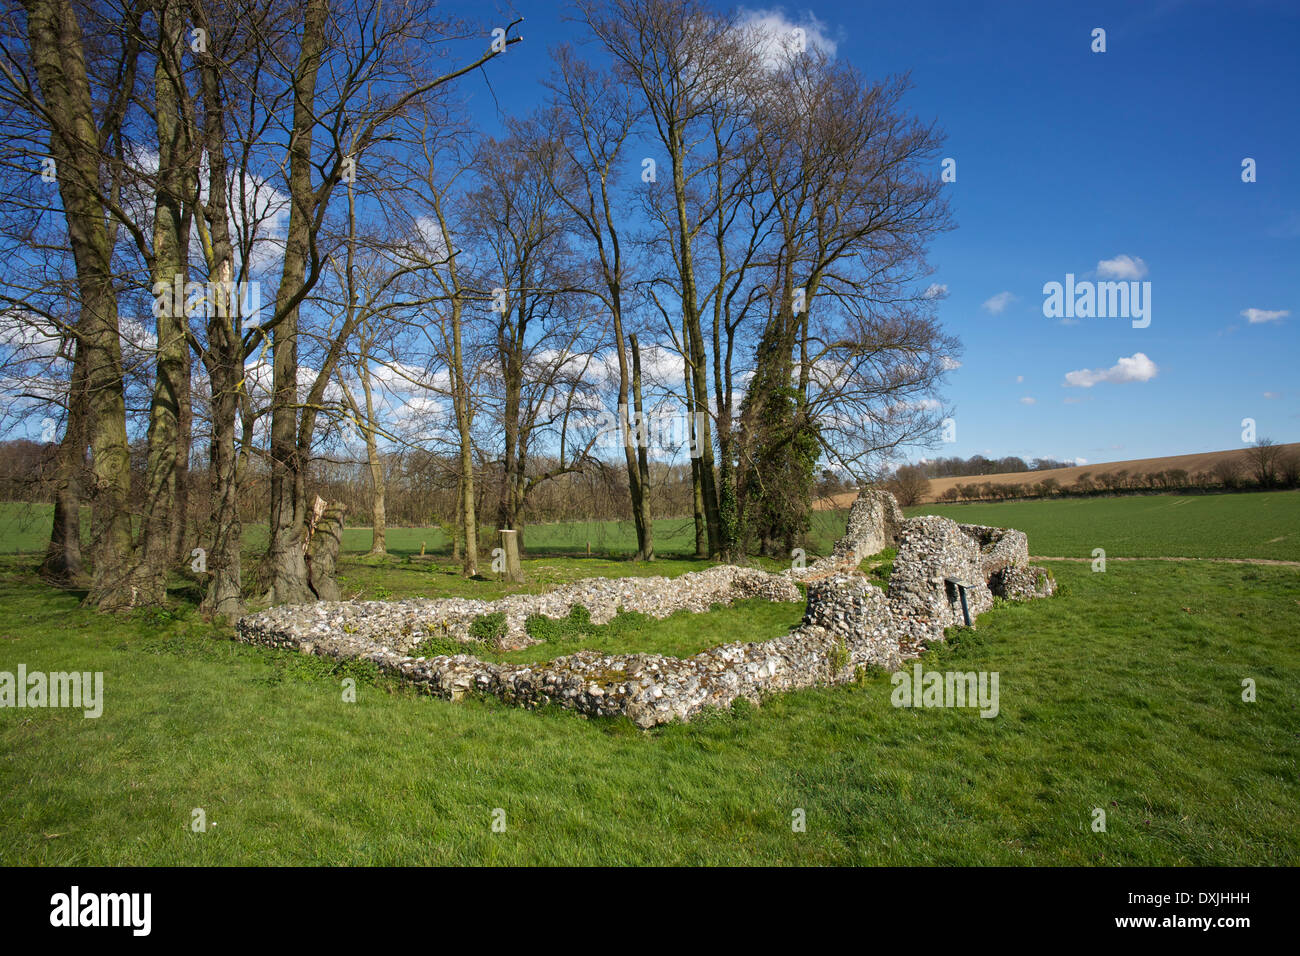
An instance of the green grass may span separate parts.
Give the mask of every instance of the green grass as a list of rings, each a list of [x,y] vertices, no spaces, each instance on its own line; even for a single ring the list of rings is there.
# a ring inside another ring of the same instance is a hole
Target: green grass
[[[502,663],[542,663],[583,650],[623,654],[642,653],[687,657],[727,643],[748,639],[747,632],[774,637],[785,633],[802,619],[805,602],[770,602],[760,598],[742,600],[701,613],[680,611],[662,619],[639,613],[621,613],[606,624],[592,624],[586,610],[575,609],[567,619],[554,620],[537,614],[527,620],[528,633],[544,643],[506,652],[480,640],[466,644],[450,638],[428,640],[409,651],[413,655],[430,657],[442,654],[468,653],[485,660]]]
[[[923,506],[907,510],[907,514],[938,513],[963,522],[1015,527],[1028,532],[1034,554],[1088,557],[1094,548],[1105,548],[1109,556],[1146,557],[1241,557],[1300,560],[1300,491],[1199,495],[1151,495]],[[635,551],[635,532],[630,522],[594,521],[529,526],[525,531],[529,553],[536,557],[552,556],[592,560],[592,569],[629,558]],[[51,507],[0,502],[0,553],[41,553],[49,539]],[[399,559],[418,555],[423,542],[429,554],[446,560],[450,553],[450,544],[438,528],[388,528],[387,549]],[[687,519],[656,520],[656,548],[664,558],[687,559],[694,551],[693,523]],[[807,550],[812,555],[826,554],[844,529],[847,511],[815,512]],[[369,527],[345,528],[344,552],[359,555],[369,550],[372,536]],[[255,525],[245,529],[244,547],[253,554],[266,547],[266,527]],[[592,558],[586,558],[587,541],[592,545]]]
[[[804,602],[769,602],[759,597],[735,602],[729,606],[715,606],[711,611],[698,614],[681,611],[662,619],[636,613],[622,613],[605,625],[575,625],[569,621],[536,620],[530,624],[529,633],[546,642],[516,651],[488,651],[479,656],[502,662],[525,663],[545,661],[580,650],[595,650],[604,653],[649,653],[685,657],[734,641],[775,637],[785,633],[802,619]],[[761,637],[750,638],[751,631]]]
[[[630,521],[582,521],[559,524],[529,524],[524,530],[527,552],[540,556],[586,556],[589,544],[594,558],[619,560],[632,557],[636,550],[635,527]],[[0,553],[42,553],[48,542],[52,518],[52,505],[0,502]],[[423,544],[427,553],[447,557],[451,554],[451,543],[439,527],[409,528],[392,527],[386,530],[386,550],[401,557],[419,554]],[[686,557],[694,554],[694,526],[691,518],[659,519],[654,522],[656,553],[666,557]],[[814,512],[806,550],[815,555],[827,554],[844,529],[846,512]],[[349,527],[344,529],[343,550],[352,554],[370,551],[373,535],[369,527]],[[265,525],[246,525],[242,545],[251,552],[264,551],[269,537]],[[88,530],[89,510],[83,508],[83,529]],[[491,540],[492,529],[484,529],[484,541]]]
[[[1087,564],[1053,563],[1062,590],[1053,600],[998,606],[925,659],[924,667],[1000,672],[1000,715],[986,721],[970,710],[895,710],[888,675],[870,675],[858,685],[793,693],[645,733],[623,720],[587,720],[557,707],[529,713],[492,700],[444,701],[420,695],[365,666],[242,645],[194,614],[192,588],[175,590],[175,609],[108,618],[79,607],[79,594],[53,591],[35,579],[31,555],[0,558],[0,671],[103,671],[105,714],[95,721],[71,711],[0,708],[0,864],[854,864],[1239,865],[1300,863],[1300,711],[1300,574],[1288,567],[1133,561],[1093,574]],[[1024,502],[934,508],[962,520],[1022,527],[1038,554],[1151,553],[1296,559],[1297,495],[1281,493]],[[799,619],[800,605],[745,601],[700,615],[622,616],[601,627],[576,619],[548,625],[550,642],[493,659],[534,662],[583,648],[689,654],[724,642],[776,638]],[[456,595],[490,598],[594,575],[679,574],[707,563],[678,559],[645,564],[579,555],[537,556],[525,562],[526,586],[460,578],[446,563],[417,559],[419,528],[397,554],[381,560],[351,554],[340,564],[345,594],[371,598]],[[192,809],[203,808],[215,828],[191,833]],[[1255,704],[1241,701],[1241,681],[1249,676],[1259,687]],[[1107,833],[1090,830],[1095,807],[1107,809]],[[807,811],[807,833],[791,833],[791,812]],[[491,831],[493,809],[506,810],[507,832]],[[343,702],[343,679],[358,681],[356,703]]]
[[[467,579],[445,559],[420,561],[391,554],[384,558],[359,557],[355,555],[340,561],[337,579],[344,599],[397,600],[413,597],[461,597],[493,600],[514,593],[537,593],[585,578],[609,576],[676,576],[711,566],[711,562],[692,559],[668,558],[647,562],[578,557],[558,557],[529,559],[522,561],[525,583],[518,585],[498,580],[485,563],[479,579]],[[256,556],[248,552],[246,559],[255,560]]]
[[[1297,785],[1300,589],[1291,568],[1134,562],[1094,575],[1086,565],[1056,565],[1063,592],[1054,600],[996,608],[925,666],[1001,673],[1001,715],[985,721],[971,711],[894,709],[889,676],[868,677],[861,685],[795,693],[645,734],[623,720],[586,720],[558,708],[529,713],[492,701],[448,702],[421,696],[356,667],[226,641],[189,611],[109,619],[78,607],[76,594],[51,593],[11,558],[0,575],[0,669],[104,671],[105,713],[96,721],[63,710],[0,710],[0,862],[30,864],[762,863],[815,864],[1295,864],[1300,862]],[[781,608],[743,604],[704,616],[719,639],[776,637],[790,622]],[[191,833],[191,810],[202,807],[215,828]],[[356,703],[343,703],[340,681],[360,677]],[[1093,807],[1107,809],[1108,832],[1090,831]],[[1245,676],[1258,681],[1258,702],[1240,701]],[[795,808],[807,811],[807,833],[790,832]],[[506,810],[507,832],[490,829],[495,807]]]
[[[1300,560],[1300,491],[1204,495],[1163,495],[924,506],[908,510],[908,514],[941,514],[962,522],[1018,528],[1028,533],[1031,553],[1039,555],[1089,557],[1094,548],[1104,548],[1109,556],[1148,557],[1225,557]]]

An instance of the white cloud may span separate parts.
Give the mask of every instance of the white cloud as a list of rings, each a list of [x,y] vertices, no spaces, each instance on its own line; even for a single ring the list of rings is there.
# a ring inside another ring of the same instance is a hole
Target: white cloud
[[[59,355],[61,339],[58,329],[51,321],[36,313],[25,310],[6,310],[0,313],[0,347],[12,350],[9,361],[31,361],[54,358]]]
[[[950,356],[944,356],[941,360],[941,366],[944,371],[951,371],[962,367],[962,363],[954,359]]]
[[[641,362],[643,374],[649,382],[654,382],[669,387],[675,386],[684,380],[684,362],[682,356],[670,344],[653,343],[641,346]]]
[[[742,8],[741,27],[750,29],[754,36],[754,45],[767,69],[776,69],[787,56],[798,51],[798,42],[795,29],[803,30],[804,45],[807,50],[819,51],[833,57],[837,49],[837,43],[830,36],[826,25],[810,12],[805,12],[800,20],[789,19],[781,9],[758,9],[748,10]]]
[[[1088,459],[1081,457],[1075,457],[1073,460],[1076,466],[1080,466],[1088,464]]]
[[[993,296],[984,302],[981,307],[992,315],[1000,314],[1017,298],[1014,294],[1008,291],[1003,291]]]
[[[1249,324],[1259,324],[1273,321],[1277,321],[1290,315],[1289,310],[1264,310],[1253,308],[1249,308],[1242,311],[1240,315],[1248,320]]]
[[[927,287],[923,294],[923,298],[929,299],[938,298],[944,296],[948,293],[948,285],[936,283]]]
[[[1098,383],[1107,382],[1115,384],[1148,381],[1156,376],[1158,369],[1155,363],[1141,351],[1131,356],[1119,358],[1115,365],[1107,369],[1084,369],[1068,372],[1065,377],[1065,386],[1089,388]]]
[[[428,257],[434,262],[442,262],[449,257],[450,245],[436,217],[430,216],[420,216],[414,222],[416,234],[412,239],[412,244],[418,252]]]
[[[1024,381],[1024,376],[1022,375],[1017,375],[1016,378],[1016,383],[1023,383]]]
[[[1035,405],[1037,402],[1036,398],[1029,396],[1025,396],[1018,399],[1019,403],[1026,405]]]
[[[1270,391],[1266,391],[1262,394],[1264,398],[1272,400],[1282,398],[1281,393],[1277,392]]]
[[[1103,279],[1132,280],[1137,280],[1145,277],[1150,271],[1142,258],[1121,254],[1111,259],[1099,261],[1097,265],[1098,276]]]

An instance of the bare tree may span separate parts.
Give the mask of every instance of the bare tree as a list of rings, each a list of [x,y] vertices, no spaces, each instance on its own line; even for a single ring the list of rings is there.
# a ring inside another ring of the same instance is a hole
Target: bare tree
[[[316,600],[306,561],[305,536],[308,530],[306,474],[317,414],[313,399],[318,401],[350,329],[340,332],[340,342],[300,410],[297,399],[299,307],[319,279],[324,258],[317,240],[334,189],[350,165],[361,162],[361,157],[418,98],[486,63],[506,48],[495,44],[470,64],[439,76],[409,76],[396,93],[382,75],[399,64],[410,68],[415,62],[407,54],[431,32],[424,3],[387,9],[371,23],[372,9],[359,5],[354,12],[356,29],[372,34],[364,45],[350,44],[347,33],[340,31],[338,10],[327,24],[328,0],[308,0],[296,65],[286,76],[293,99],[288,151],[290,209],[283,264],[274,313],[267,325],[271,334],[274,369],[271,430],[271,540],[266,559],[269,602],[300,603]],[[331,137],[320,183],[313,183],[313,142],[318,128]],[[337,69],[329,75],[340,77],[328,91],[328,101],[318,101],[317,78],[326,57]]]
[[[188,281],[191,221],[198,194],[197,134],[183,64],[187,16],[180,0],[152,0],[157,33],[154,49],[154,116],[158,149],[158,169],[154,184],[152,247],[144,251],[154,291],[157,343],[156,374],[150,410],[147,467],[139,553],[132,577],[133,604],[163,604],[166,599],[166,579],[179,558],[186,531],[186,492],[191,436],[191,370],[189,332],[185,308],[174,301],[173,288]]]
[[[1225,488],[1236,488],[1240,482],[1245,468],[1242,460],[1235,458],[1223,458],[1216,462],[1211,469],[1210,473],[1214,480]],[[1116,483],[1115,476],[1108,475],[1103,477],[1109,487],[1113,487]]]
[[[384,464],[378,448],[377,438],[382,427],[376,406],[371,362],[377,334],[373,326],[363,322],[358,334],[356,357],[352,365],[362,392],[362,403],[358,402],[343,373],[343,364],[338,368],[339,384],[354,424],[364,443],[371,488],[371,514],[372,536],[371,555],[386,555],[386,488]]]
[[[419,108],[406,118],[403,135],[412,145],[409,160],[399,160],[409,201],[404,229],[410,240],[402,246],[401,255],[433,279],[435,300],[430,312],[418,311],[415,321],[420,336],[434,345],[419,387],[436,393],[433,373],[438,362],[446,365],[447,384],[442,397],[450,403],[454,426],[453,451],[457,492],[452,546],[466,577],[478,575],[478,517],[482,512],[479,501],[482,484],[476,481],[474,429],[476,382],[482,369],[471,354],[467,325],[474,314],[469,307],[481,294],[461,243],[464,204],[458,200],[464,177],[472,167],[471,132],[446,101],[422,97]]]
[[[663,207],[669,214],[660,221],[672,249],[675,302],[658,304],[666,316],[680,310],[689,412],[699,456],[691,460],[701,507],[708,555],[720,554],[722,544],[711,421],[708,353],[702,325],[702,300],[695,242],[703,224],[688,195],[693,177],[707,172],[710,160],[699,161],[693,151],[693,138],[707,130],[710,113],[735,94],[737,81],[752,72],[755,54],[735,27],[734,18],[720,16],[696,0],[615,0],[599,5],[593,1],[578,3],[584,21],[614,61],[623,81],[642,97],[653,133],[669,160],[672,194]]]
[[[590,376],[599,319],[582,299],[569,244],[572,217],[555,192],[563,157],[555,138],[535,124],[519,126],[504,143],[488,138],[481,144],[476,165],[482,185],[468,197],[467,225],[477,237],[482,274],[491,285],[487,304],[495,314],[494,356],[499,368],[502,475],[496,515],[502,528],[522,530],[527,497],[538,485],[583,467],[596,435],[579,436],[578,419],[592,407]],[[547,436],[556,443],[556,458],[538,471],[529,468],[537,442]]]
[[[561,162],[542,166],[557,197],[570,209],[580,239],[589,243],[594,252],[596,280],[588,290],[609,312],[618,376],[618,431],[625,458],[632,512],[638,543],[636,559],[649,561],[654,559],[653,526],[649,495],[649,469],[638,343],[635,333],[631,335],[632,360],[629,364],[628,340],[625,336],[625,291],[628,287],[625,243],[614,191],[627,142],[640,118],[628,91],[578,57],[566,46],[557,51],[557,73],[551,84],[555,107],[542,121],[553,127],[561,152]]]
[[[1255,480],[1262,487],[1272,487],[1278,482],[1279,466],[1283,449],[1268,438],[1261,438],[1245,452],[1245,461]]]
[[[920,467],[909,465],[899,467],[885,484],[885,489],[894,495],[900,506],[908,507],[920,504],[930,492],[930,482]]]

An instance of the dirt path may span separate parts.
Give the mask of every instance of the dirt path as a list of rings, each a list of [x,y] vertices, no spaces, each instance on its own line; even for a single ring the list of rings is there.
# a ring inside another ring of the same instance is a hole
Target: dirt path
[[[1107,555],[1105,560],[1109,562],[1118,561],[1158,561],[1181,562],[1207,562],[1235,564],[1300,567],[1300,561],[1259,559],[1196,557],[1123,557]],[[1088,557],[1031,556],[1029,561],[1052,561],[1086,563],[1090,563],[1095,559]]]

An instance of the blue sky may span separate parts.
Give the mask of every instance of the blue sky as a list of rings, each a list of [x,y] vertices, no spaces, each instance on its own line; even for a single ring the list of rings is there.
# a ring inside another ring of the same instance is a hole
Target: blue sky
[[[957,441],[931,453],[1039,456],[1099,462],[1239,447],[1242,418],[1254,418],[1259,437],[1300,441],[1300,204],[1300,2],[1123,2],[1109,3],[910,1],[905,3],[845,2],[748,6],[808,27],[870,77],[909,70],[914,86],[907,105],[948,132],[946,155],[956,160],[957,181],[947,186],[957,227],[930,248],[934,282],[947,287],[939,318],[965,343],[962,366],[952,373],[943,395],[955,411]],[[519,2],[525,40],[490,67],[492,96],[481,78],[466,85],[474,112],[489,127],[496,111],[525,114],[542,98],[538,77],[550,69],[547,50],[575,33],[562,19],[563,4]],[[1151,283],[1151,323],[1135,329],[1127,318],[1082,318],[1070,325],[1043,315],[1043,286],[1069,273],[1079,280],[1131,276]],[[1089,387],[1065,387],[1067,373],[1099,369],[1102,380]],[[491,7],[450,4],[456,12],[492,20]],[[1256,182],[1242,183],[1242,159],[1256,160]],[[1106,53],[1092,53],[1093,29],[1106,30]]]

